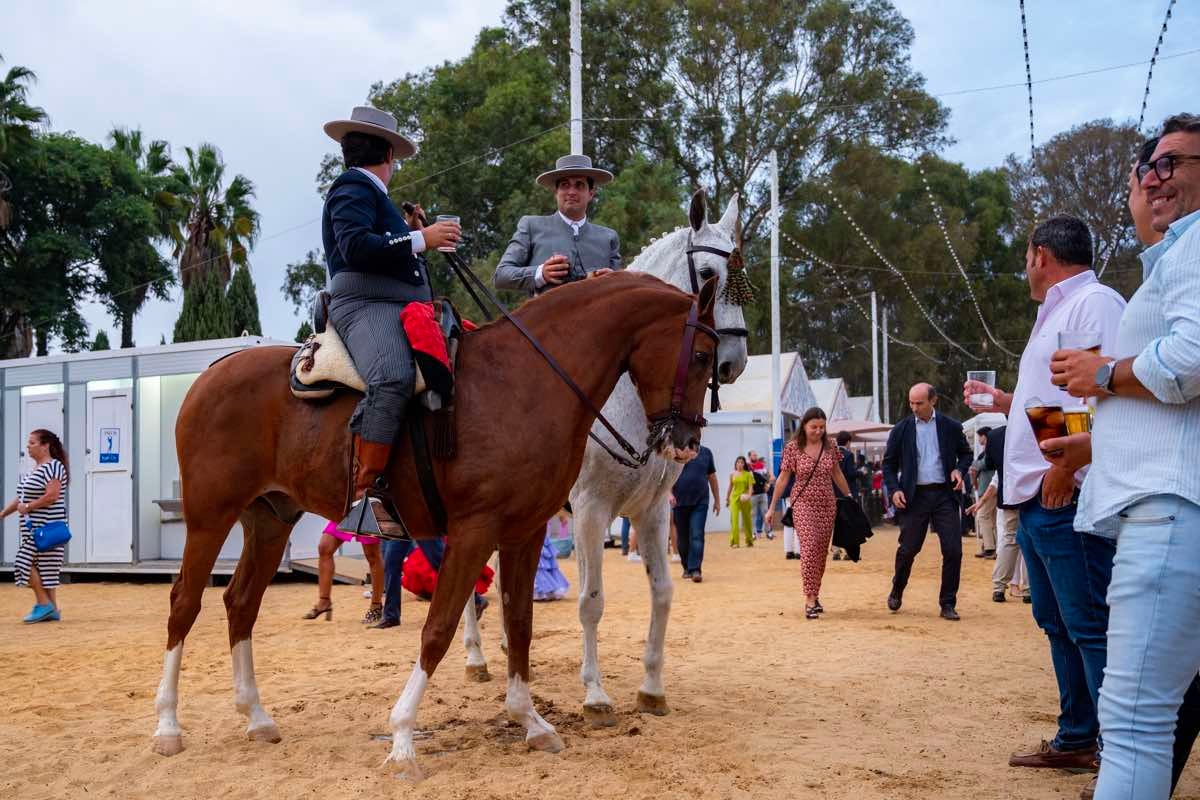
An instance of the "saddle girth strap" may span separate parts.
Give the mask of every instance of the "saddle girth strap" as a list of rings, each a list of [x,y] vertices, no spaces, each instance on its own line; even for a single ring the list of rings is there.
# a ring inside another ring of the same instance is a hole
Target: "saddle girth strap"
[[[434,527],[434,534],[438,536],[446,536],[447,522],[447,512],[438,487],[427,439],[424,422],[425,412],[415,406],[408,419],[414,459],[419,485]]]

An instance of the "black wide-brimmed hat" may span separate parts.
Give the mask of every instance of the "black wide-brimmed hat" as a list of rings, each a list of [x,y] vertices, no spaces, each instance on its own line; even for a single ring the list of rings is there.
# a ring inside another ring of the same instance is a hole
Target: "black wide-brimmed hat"
[[[558,180],[564,177],[575,175],[580,175],[592,178],[596,186],[604,185],[614,179],[614,175],[609,171],[593,167],[590,157],[583,155],[567,155],[557,159],[555,169],[541,174],[536,178],[536,183],[544,187],[552,190],[556,188]]]
[[[369,106],[358,106],[353,109],[350,120],[336,120],[324,124],[324,131],[332,138],[340,143],[343,137],[349,132],[358,132],[375,136],[383,139],[392,145],[394,158],[409,158],[417,153],[417,144],[398,132],[397,119],[389,113]]]

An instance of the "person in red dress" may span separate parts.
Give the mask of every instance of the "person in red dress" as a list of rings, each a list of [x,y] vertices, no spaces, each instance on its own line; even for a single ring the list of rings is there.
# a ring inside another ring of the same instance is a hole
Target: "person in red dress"
[[[824,610],[819,598],[836,516],[836,499],[832,489],[835,484],[842,493],[849,495],[849,487],[841,470],[838,449],[826,436],[826,416],[818,406],[806,411],[795,434],[784,448],[779,475],[766,520],[768,529],[774,524],[775,509],[782,493],[792,476],[797,476],[792,490],[791,501],[794,526],[800,547],[803,587],[806,599],[805,613],[806,619],[816,619]]]

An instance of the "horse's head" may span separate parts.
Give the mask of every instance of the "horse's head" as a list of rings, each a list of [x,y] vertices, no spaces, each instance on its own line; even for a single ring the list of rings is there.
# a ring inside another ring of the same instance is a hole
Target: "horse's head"
[[[703,283],[698,296],[684,296],[670,290],[670,301],[675,311],[665,315],[646,335],[635,338],[628,362],[628,371],[647,414],[650,445],[665,459],[685,462],[695,455],[705,421],[703,415],[705,391],[711,376],[717,348],[713,310],[717,293],[717,280],[710,278]]]
[[[698,190],[691,199],[688,225],[653,242],[630,264],[629,269],[653,275],[686,292],[692,291],[688,249],[690,240],[691,248],[708,247],[731,254],[740,245],[735,240],[738,212],[738,199],[736,194],[728,205],[721,219],[715,224],[707,223],[705,194]],[[699,284],[712,277],[717,280],[717,293],[713,310],[715,327],[720,333],[717,376],[721,383],[732,383],[744,370],[748,358],[743,307],[729,297],[726,291],[730,274],[729,258],[701,250],[690,254]]]

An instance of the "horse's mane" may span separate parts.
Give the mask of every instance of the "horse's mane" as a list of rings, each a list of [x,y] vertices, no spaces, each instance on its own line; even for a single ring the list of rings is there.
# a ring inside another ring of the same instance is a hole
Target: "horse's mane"
[[[643,248],[630,264],[629,269],[640,269],[639,264],[643,259],[652,260],[660,256],[660,250],[666,250],[676,237],[691,228],[685,225],[668,232],[664,232],[661,236],[653,238]]]

